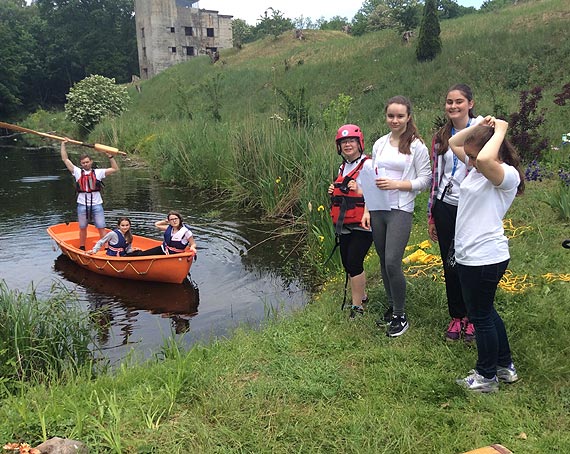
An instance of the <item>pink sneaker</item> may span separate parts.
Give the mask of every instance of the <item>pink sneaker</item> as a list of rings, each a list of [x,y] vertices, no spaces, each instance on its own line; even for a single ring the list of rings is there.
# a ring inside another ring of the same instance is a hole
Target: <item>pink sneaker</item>
[[[469,321],[467,317],[466,317],[460,322],[462,323],[463,331],[463,336],[464,342],[469,343],[469,344],[474,342],[475,340],[475,330],[474,325],[470,322]]]
[[[461,319],[457,318],[452,318],[447,329],[446,334],[446,340],[451,341],[455,341],[459,340],[461,335],[462,329],[462,323]]]

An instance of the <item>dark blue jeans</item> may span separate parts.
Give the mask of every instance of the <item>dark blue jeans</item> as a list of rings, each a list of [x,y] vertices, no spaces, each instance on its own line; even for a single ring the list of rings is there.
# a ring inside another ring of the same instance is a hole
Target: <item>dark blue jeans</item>
[[[494,304],[494,298],[498,284],[507,267],[509,260],[499,263],[480,266],[468,266],[456,264],[469,319],[475,327],[478,356],[476,367],[477,372],[486,378],[493,378],[496,374],[497,365],[507,366],[512,362],[512,358],[506,330],[503,321],[495,309]]]

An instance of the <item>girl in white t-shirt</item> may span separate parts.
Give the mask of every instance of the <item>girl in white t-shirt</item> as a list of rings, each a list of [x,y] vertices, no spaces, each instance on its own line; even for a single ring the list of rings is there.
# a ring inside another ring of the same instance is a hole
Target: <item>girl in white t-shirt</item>
[[[461,184],[455,235],[455,260],[469,319],[475,326],[478,357],[475,369],[470,371],[467,377],[456,382],[471,391],[490,392],[498,390],[499,381],[511,383],[517,380],[518,376],[513,363],[505,326],[494,306],[494,298],[498,284],[506,269],[510,258],[507,239],[504,235],[502,220],[516,196],[524,191],[524,176],[520,167],[520,159],[515,149],[505,138],[508,126],[507,122],[487,115],[480,125],[469,127],[450,138],[449,144],[458,159],[473,168]]]

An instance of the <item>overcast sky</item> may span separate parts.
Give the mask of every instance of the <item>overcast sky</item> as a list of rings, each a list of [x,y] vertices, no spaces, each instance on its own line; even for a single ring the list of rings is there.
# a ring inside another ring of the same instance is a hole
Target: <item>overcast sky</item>
[[[225,0],[201,0],[193,6],[204,9],[215,10],[222,14],[231,15],[235,18],[243,19],[250,25],[256,25],[258,20],[269,7],[279,10],[285,17],[292,19],[302,16],[306,18],[311,18],[314,22],[321,17],[328,19],[334,16],[346,17],[350,21],[363,4],[364,0],[245,0],[241,2]],[[484,0],[458,0],[457,3],[463,6],[472,6],[479,8]]]

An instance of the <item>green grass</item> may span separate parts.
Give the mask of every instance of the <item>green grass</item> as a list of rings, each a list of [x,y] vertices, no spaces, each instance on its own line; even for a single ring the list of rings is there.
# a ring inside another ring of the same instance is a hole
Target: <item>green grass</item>
[[[546,280],[545,273],[568,273],[569,253],[559,245],[568,235],[570,224],[562,222],[541,198],[550,183],[532,182],[524,196],[517,198],[507,216],[520,234],[510,240],[512,259],[509,270],[533,286],[522,292],[497,291],[497,307],[505,321],[520,379],[517,384],[502,386],[496,395],[471,395],[453,382],[474,366],[477,349],[443,340],[448,318],[443,284],[428,277],[408,279],[408,312],[412,328],[401,338],[391,339],[375,326],[375,319],[383,313],[385,297],[379,277],[378,257],[372,252],[366,261],[371,302],[366,316],[351,323],[340,309],[344,279],[340,273],[328,281],[307,307],[289,316],[274,314],[261,330],[237,329],[230,340],[217,340],[206,346],[199,345],[186,352],[169,337],[154,361],[141,365],[127,363],[114,372],[90,380],[86,374],[50,387],[25,385],[18,395],[5,396],[0,403],[0,441],[24,440],[33,444],[55,435],[76,438],[88,443],[91,453],[152,453],[305,452],[454,454],[499,442],[518,454],[570,452],[569,344],[567,302],[570,298],[569,282]],[[410,244],[417,244],[428,237],[422,194]]]

